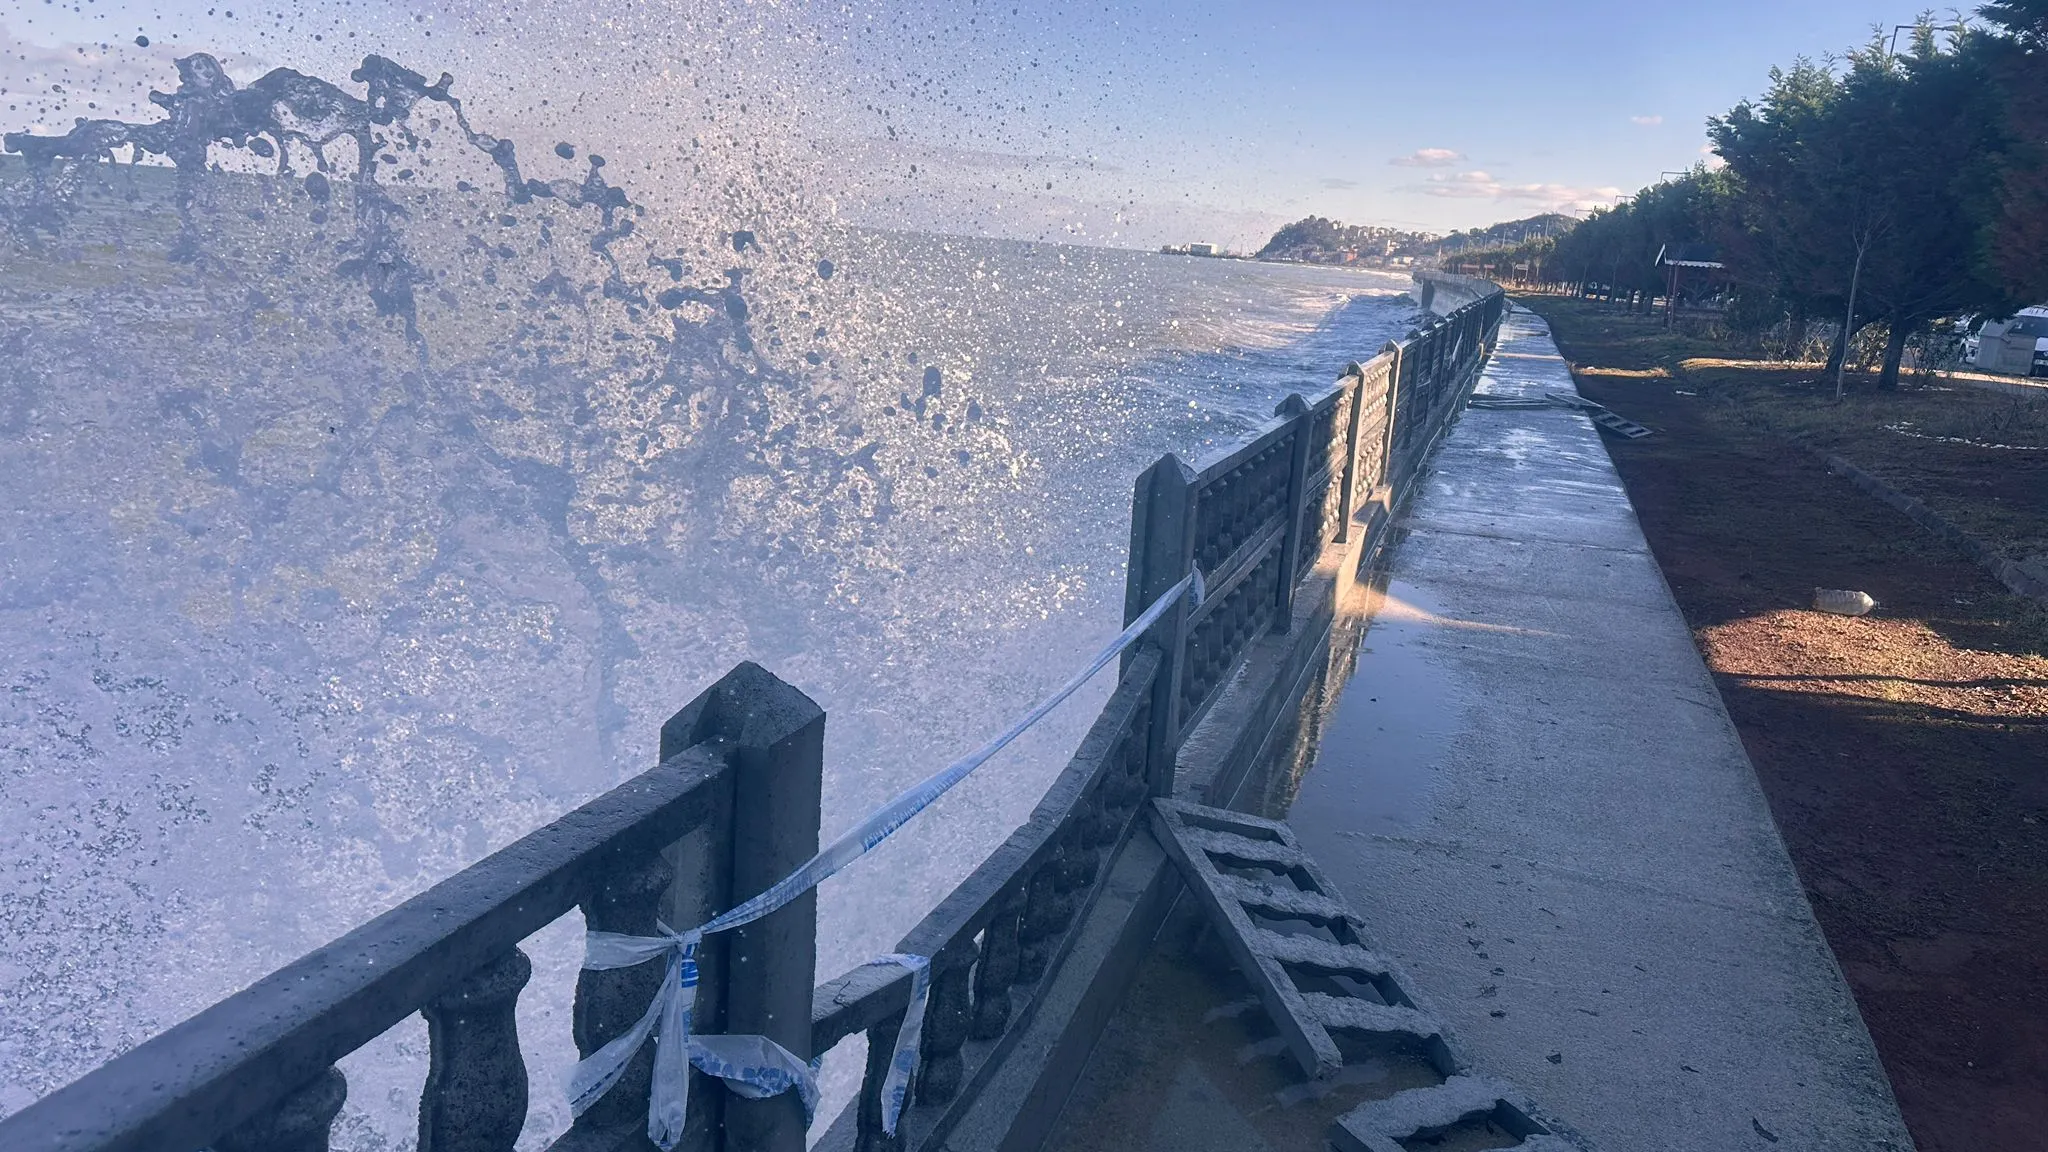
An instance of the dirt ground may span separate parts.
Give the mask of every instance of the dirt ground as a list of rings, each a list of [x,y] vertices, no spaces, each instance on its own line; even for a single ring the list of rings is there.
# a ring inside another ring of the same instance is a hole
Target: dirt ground
[[[1964,397],[1945,407],[1935,395],[1859,397],[1860,415],[1807,414],[1825,398],[1797,383],[1810,369],[1745,366],[1571,301],[1525,300],[1550,319],[1583,393],[1656,431],[1643,441],[1608,441],[1648,538],[1737,724],[1818,918],[1859,1002],[1914,1137],[1923,1152],[2029,1152],[2048,1146],[2048,629],[2039,607],[2011,596],[1966,559],[1824,467],[1782,435],[1789,425],[1817,425],[1836,450],[1920,497],[1967,507],[1968,491],[1943,487],[1942,474],[2001,505],[1966,528],[2006,525],[2005,539],[2029,543],[2047,537],[2035,508],[2048,509],[2048,456],[1888,435],[1886,423],[1979,422],[1992,407]],[[1881,605],[1867,618],[1830,617],[1807,609],[1815,586],[1867,590]],[[1891,456],[1886,435],[1912,443]],[[1685,357],[1719,357],[1687,371]]]

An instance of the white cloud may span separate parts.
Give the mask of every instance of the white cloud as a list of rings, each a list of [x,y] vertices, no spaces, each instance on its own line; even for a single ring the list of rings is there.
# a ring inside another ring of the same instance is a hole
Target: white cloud
[[[1622,190],[1614,187],[1583,187],[1551,183],[1508,184],[1482,170],[1432,174],[1419,184],[1409,186],[1408,190],[1439,198],[1478,199],[1523,202],[1551,211],[1584,210],[1610,203]]]
[[[1358,188],[1358,182],[1351,180],[1332,177],[1326,177],[1319,180],[1320,186],[1327,189],[1338,190],[1348,190]]]
[[[1651,115],[1636,115],[1630,117],[1630,122],[1641,127],[1657,126],[1663,124],[1663,116],[1653,114]]]
[[[1433,168],[1451,166],[1465,159],[1463,154],[1450,149],[1440,148],[1422,148],[1409,155],[1391,159],[1389,163],[1396,166]]]

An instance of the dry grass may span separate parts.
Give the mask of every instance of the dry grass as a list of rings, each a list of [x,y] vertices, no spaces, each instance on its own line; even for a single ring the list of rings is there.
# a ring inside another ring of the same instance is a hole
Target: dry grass
[[[1932,708],[1952,716],[1989,720],[2048,717],[2048,657],[2026,653],[1993,651],[1954,642],[1920,620],[1872,616],[1849,618],[1805,610],[1782,610],[1700,628],[1697,638],[1711,668],[1759,687]]]
[[[1574,351],[1575,370],[1616,384],[1678,389],[1697,398],[1714,417],[1846,458],[1927,504],[2014,559],[2048,558],[2048,388],[1985,387],[1960,379],[1905,380],[1896,391],[1879,390],[1871,374],[1851,373],[1843,400],[1834,400],[1834,382],[1815,364],[1747,358],[1696,334],[1668,331],[1655,318],[1631,316],[1582,301],[1549,296],[1540,309]]]

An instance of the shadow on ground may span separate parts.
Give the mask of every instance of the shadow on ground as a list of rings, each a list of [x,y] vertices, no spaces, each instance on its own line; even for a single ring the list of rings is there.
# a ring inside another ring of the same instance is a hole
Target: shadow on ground
[[[1647,322],[1599,314],[1588,304],[1537,299],[1586,395],[1657,431],[1650,439],[1609,444],[1650,544],[1719,684],[1827,938],[1856,995],[1914,1137],[1923,1152],[2037,1147],[2048,1105],[2048,891],[2048,657],[2048,618],[1896,512],[1826,471],[1810,452],[1780,436],[1787,405],[1831,403],[1817,389],[1796,387],[1788,370],[1718,366],[1706,381],[1685,377],[1678,358],[1711,354],[1699,342],[1660,334]],[[2030,484],[2022,508],[1995,508],[1965,527],[2004,523],[2038,535],[2048,506],[2047,453],[2008,453],[1964,471],[1994,479],[1972,490],[1935,465],[1958,452],[1911,449],[1895,459],[1896,467],[1950,486],[1950,501]],[[1872,617],[1853,621],[1806,611],[1815,586],[1867,590],[1881,605]]]

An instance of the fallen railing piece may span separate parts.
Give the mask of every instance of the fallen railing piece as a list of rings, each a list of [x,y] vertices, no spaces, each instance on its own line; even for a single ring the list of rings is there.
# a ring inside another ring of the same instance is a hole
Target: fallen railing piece
[[[1530,1107],[1514,1087],[1494,1078],[1455,1076],[1434,1087],[1412,1089],[1360,1106],[1336,1121],[1330,1132],[1331,1144],[1341,1152],[1405,1152],[1411,1141],[1431,1141],[1456,1128],[1489,1125],[1520,1142],[1512,1147],[1523,1152],[1577,1152],[1580,1145],[1554,1133],[1532,1116]]]
[[[1457,1129],[1516,1139],[1522,1152],[1573,1152],[1585,1148],[1579,1136],[1542,1119],[1511,1085],[1469,1073],[1433,1014],[1418,1002],[1408,978],[1370,946],[1364,925],[1284,823],[1165,798],[1152,801],[1151,828],[1257,995],[1303,1073],[1315,1080],[1332,1078],[1345,1063],[1332,1031],[1403,1039],[1418,1047],[1443,1081],[1366,1103],[1338,1118],[1328,1135],[1339,1152],[1404,1152],[1417,1139],[1432,1141]],[[1329,935],[1286,933],[1258,922],[1304,922]],[[1339,993],[1302,990],[1296,973],[1323,978],[1315,986],[1337,988]]]
[[[1331,1028],[1410,1036],[1421,1044],[1439,1074],[1449,1077],[1460,1069],[1433,1017],[1420,1009],[1391,964],[1365,947],[1363,925],[1283,823],[1169,799],[1156,799],[1151,813],[1153,830],[1259,996],[1304,1074],[1316,1080],[1333,1076],[1345,1062],[1330,1032]],[[1378,992],[1379,1001],[1300,990],[1289,967],[1347,977]],[[1331,933],[1335,941],[1274,931],[1254,923],[1258,919],[1307,921]],[[1267,871],[1292,883],[1264,882],[1225,871]]]
[[[1555,392],[1545,392],[1546,397],[1560,405],[1577,409],[1585,413],[1596,426],[1628,439],[1639,439],[1653,434],[1650,429],[1618,415],[1600,404],[1572,394]]]

